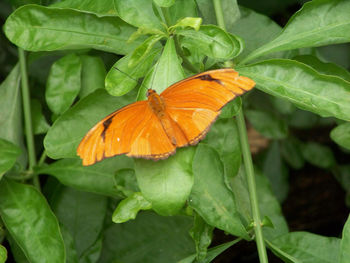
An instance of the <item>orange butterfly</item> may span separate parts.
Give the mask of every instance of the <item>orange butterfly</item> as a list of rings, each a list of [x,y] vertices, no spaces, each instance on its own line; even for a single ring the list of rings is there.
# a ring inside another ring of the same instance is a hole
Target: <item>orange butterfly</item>
[[[83,165],[91,165],[107,157],[124,154],[130,157],[136,157],[156,160],[165,159],[176,152],[176,148],[196,144],[205,137],[212,123],[216,120],[223,106],[238,96],[251,89],[255,86],[255,82],[247,77],[239,76],[237,72],[232,69],[219,69],[201,73],[178,82],[170,86],[159,95],[150,88],[147,93],[148,99],[130,104],[110,114],[94,126],[84,137],[77,148],[77,153],[83,160]]]

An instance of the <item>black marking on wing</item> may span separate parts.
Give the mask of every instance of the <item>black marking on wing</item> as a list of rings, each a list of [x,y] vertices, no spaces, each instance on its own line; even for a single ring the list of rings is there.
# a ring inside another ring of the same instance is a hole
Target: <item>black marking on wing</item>
[[[100,136],[101,136],[104,142],[105,139],[105,133],[108,128],[112,122],[112,117],[113,119],[114,115],[112,116],[103,122],[103,124],[104,128]]]
[[[213,81],[221,85],[223,85],[223,83],[218,79],[213,78],[210,74],[203,74],[205,75],[201,75],[197,77],[195,77],[201,80],[207,81],[211,81],[209,82]]]

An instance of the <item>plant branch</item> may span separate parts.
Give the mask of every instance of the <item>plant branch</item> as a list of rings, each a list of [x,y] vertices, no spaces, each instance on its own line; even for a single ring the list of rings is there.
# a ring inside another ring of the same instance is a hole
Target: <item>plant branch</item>
[[[253,218],[254,222],[255,238],[257,246],[259,257],[261,263],[267,263],[268,261],[265,244],[262,231],[260,215],[258,203],[254,171],[249,145],[246,127],[242,108],[237,115],[237,122],[241,147],[246,174],[249,192]],[[220,27],[225,30],[225,24],[221,4],[221,0],[213,0],[214,7],[216,16],[217,22]]]

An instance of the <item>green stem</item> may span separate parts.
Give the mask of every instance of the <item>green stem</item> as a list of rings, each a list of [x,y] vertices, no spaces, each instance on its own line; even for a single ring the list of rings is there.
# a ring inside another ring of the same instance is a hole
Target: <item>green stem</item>
[[[252,212],[254,222],[255,238],[257,246],[259,257],[261,263],[267,263],[268,261],[266,249],[262,231],[260,215],[258,203],[254,171],[251,154],[250,152],[247,133],[243,112],[242,108],[237,117],[237,122],[241,147],[246,174],[249,192]],[[223,14],[221,4],[221,0],[213,0],[214,7],[216,16],[217,22],[220,27],[225,30],[225,26]]]
[[[20,48],[18,48],[19,57],[21,73],[21,85],[23,105],[24,119],[25,129],[26,135],[26,139],[28,150],[29,167],[29,171],[32,172],[34,167],[36,164],[36,157],[34,139],[31,114],[30,99],[27,70],[26,65],[26,60],[24,50]],[[33,181],[34,185],[40,190],[40,185],[39,181],[38,176],[34,176]]]
[[[45,149],[42,153],[42,154],[38,162],[38,166],[42,166],[47,156]]]

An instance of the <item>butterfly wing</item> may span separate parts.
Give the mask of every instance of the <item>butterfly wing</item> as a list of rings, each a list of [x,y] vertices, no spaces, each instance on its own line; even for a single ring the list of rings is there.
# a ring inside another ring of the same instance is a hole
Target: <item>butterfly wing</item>
[[[78,146],[77,153],[83,160],[83,165],[91,165],[107,157],[111,157],[116,155],[125,154],[131,157],[154,158],[166,158],[175,152],[175,147],[170,141],[159,120],[149,107],[147,101],[139,101],[126,106],[109,115],[94,126],[86,135]]]
[[[193,145],[205,137],[211,125],[216,119],[220,113],[221,108],[236,97],[251,89],[255,86],[255,82],[247,77],[240,76],[237,72],[232,69],[219,69],[205,72],[191,77],[174,84],[159,95],[164,99],[166,107],[166,112],[169,116],[183,132],[187,139],[187,143],[177,144],[178,148],[189,144]]]

